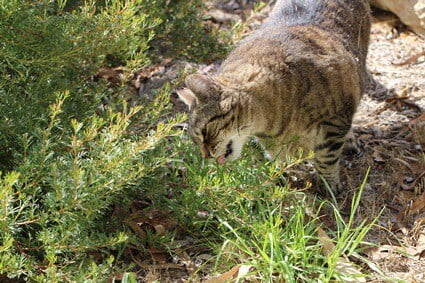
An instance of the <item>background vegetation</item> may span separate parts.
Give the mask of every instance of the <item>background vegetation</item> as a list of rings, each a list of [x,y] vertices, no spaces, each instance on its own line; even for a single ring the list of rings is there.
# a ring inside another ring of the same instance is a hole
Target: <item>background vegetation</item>
[[[135,71],[167,56],[208,62],[224,55],[226,50],[219,42],[216,31],[201,24],[202,0],[176,1],[156,0],[54,1],[0,0],[0,275],[5,279],[56,282],[97,282],[108,280],[134,281],[146,275],[140,262],[131,259],[133,250],[149,258],[155,250],[166,250],[168,259],[182,254],[182,247],[177,240],[188,235],[194,240],[189,248],[198,254],[207,251],[213,255],[205,262],[211,272],[222,271],[240,263],[249,266],[247,275],[264,282],[273,280],[306,281],[316,278],[325,281],[341,277],[341,271],[336,268],[338,259],[342,254],[353,255],[364,234],[364,223],[354,230],[351,221],[346,224],[331,204],[326,206],[335,216],[338,224],[334,238],[341,244],[328,256],[323,255],[315,221],[324,204],[307,198],[303,193],[291,191],[283,175],[285,169],[255,157],[258,150],[252,145],[243,159],[231,166],[222,168],[204,162],[182,132],[173,126],[183,120],[182,116],[170,118],[169,94],[174,85],[168,85],[152,98],[141,99],[142,103],[129,105],[127,101],[132,92],[128,82]],[[175,228],[160,232],[157,224],[154,229],[141,229],[139,225],[148,213],[147,207],[168,211],[164,219],[173,222]],[[119,83],[113,85],[95,76],[101,67],[118,67],[123,70]],[[304,208],[311,205],[321,208],[307,216]],[[191,272],[189,280],[197,278],[199,270]],[[288,160],[288,166],[301,160]]]

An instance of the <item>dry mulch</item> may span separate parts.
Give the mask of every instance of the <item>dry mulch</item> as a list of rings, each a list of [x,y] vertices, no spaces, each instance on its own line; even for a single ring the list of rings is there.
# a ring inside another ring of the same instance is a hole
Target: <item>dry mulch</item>
[[[354,128],[362,153],[361,157],[347,157],[344,173],[350,188],[355,189],[361,182],[367,167],[371,169],[359,211],[359,220],[378,216],[382,212],[376,225],[364,240],[377,244],[379,248],[369,250],[369,258],[381,268],[386,276],[402,279],[408,282],[425,282],[425,116],[425,40],[403,27],[396,17],[388,13],[375,11],[368,57],[368,69],[372,76],[365,95],[362,100],[354,121]],[[377,279],[370,282],[381,282]]]

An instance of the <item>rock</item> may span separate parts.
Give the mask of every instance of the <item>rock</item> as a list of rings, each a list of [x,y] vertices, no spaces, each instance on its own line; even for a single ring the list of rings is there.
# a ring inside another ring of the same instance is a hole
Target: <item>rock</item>
[[[390,11],[397,15],[403,23],[407,25],[416,33],[420,35],[425,36],[425,0],[370,0],[371,4],[377,7],[385,10]]]
[[[230,13],[228,13],[218,9],[213,9],[215,10],[211,10],[207,13],[208,17],[209,15],[213,21],[219,23],[230,23],[239,21],[241,19],[238,15]]]

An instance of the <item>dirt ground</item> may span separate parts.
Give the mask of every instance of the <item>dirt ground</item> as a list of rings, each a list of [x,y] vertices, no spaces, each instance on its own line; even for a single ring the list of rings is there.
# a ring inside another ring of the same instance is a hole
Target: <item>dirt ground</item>
[[[372,29],[368,60],[368,69],[371,74],[366,92],[354,120],[354,130],[360,150],[359,154],[346,156],[343,164],[342,177],[347,186],[349,192],[354,192],[362,182],[369,167],[370,171],[360,205],[358,223],[365,219],[372,219],[381,214],[376,224],[365,238],[366,241],[377,244],[377,248],[371,248],[364,251],[364,256],[373,263],[364,266],[372,275],[367,281],[372,282],[382,282],[382,275],[411,282],[425,282],[425,113],[425,41],[410,31],[392,14],[374,10],[374,22]],[[246,28],[241,33],[241,37],[260,25],[270,10],[270,3],[255,13],[252,9],[255,1],[217,0],[206,3],[209,8],[207,23],[225,29],[231,28],[231,22],[241,20],[246,23]],[[212,74],[216,70],[220,62],[215,62],[209,65],[196,65],[182,61],[167,62],[149,72],[149,77],[138,82],[139,95],[145,95],[165,82],[177,78],[178,70],[186,67],[195,67],[200,72]],[[182,103],[173,95],[172,99],[177,111],[183,109]],[[373,270],[374,263],[384,272],[380,276]],[[340,205],[344,206],[347,200],[342,199]]]
[[[369,258],[382,269],[386,276],[402,279],[408,282],[425,282],[425,157],[424,153],[425,141],[425,68],[425,41],[405,28],[394,15],[375,10],[368,59],[368,69],[371,75],[371,79],[355,118],[354,128],[361,150],[361,156],[346,158],[345,175],[350,188],[357,188],[366,169],[371,168],[369,177],[361,203],[360,216],[364,218],[378,215],[382,210],[382,215],[372,230],[364,240],[378,244],[379,248],[367,251]]]

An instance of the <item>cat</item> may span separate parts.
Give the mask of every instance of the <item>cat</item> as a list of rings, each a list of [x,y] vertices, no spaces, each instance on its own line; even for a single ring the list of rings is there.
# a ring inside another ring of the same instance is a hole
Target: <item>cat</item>
[[[314,151],[314,162],[316,170],[327,182],[335,193],[339,193],[342,188],[339,175],[342,148],[351,131],[352,119],[365,88],[366,72],[366,61],[371,21],[368,0],[278,0],[264,24],[241,42],[222,64],[218,72],[213,77],[200,74],[188,75],[185,81],[187,88],[176,91],[178,95],[189,107],[189,133],[193,141],[199,145],[202,156],[206,158],[213,157],[220,164],[239,158],[245,143],[252,137],[256,137],[266,151],[268,156],[273,159],[279,158],[299,147]]]

